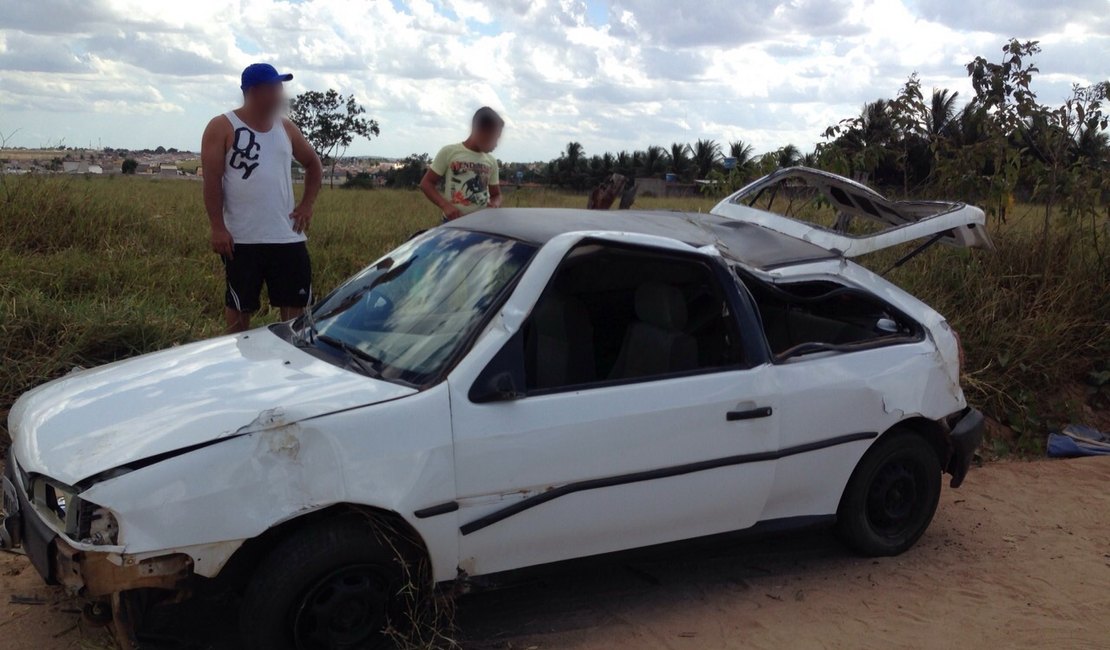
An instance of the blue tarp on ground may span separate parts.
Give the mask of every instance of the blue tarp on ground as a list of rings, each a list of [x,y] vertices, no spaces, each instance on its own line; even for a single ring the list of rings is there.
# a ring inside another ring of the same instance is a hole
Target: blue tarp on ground
[[[1110,455],[1110,433],[1105,433],[1090,427],[1072,424],[1065,427],[1060,433],[1049,433],[1047,444],[1047,456],[1052,457],[1059,457],[1063,458],[1083,456],[1104,455]]]

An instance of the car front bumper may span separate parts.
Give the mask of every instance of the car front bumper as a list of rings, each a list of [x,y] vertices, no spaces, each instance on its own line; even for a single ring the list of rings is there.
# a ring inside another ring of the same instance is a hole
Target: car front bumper
[[[103,547],[75,542],[60,534],[47,523],[30,501],[13,454],[9,451],[2,479],[3,507],[0,511],[0,548],[21,548],[36,570],[47,584],[64,586],[73,593],[94,598],[138,588],[178,589],[192,573],[192,559],[187,555],[174,553],[141,560],[118,552],[121,547]]]
[[[946,471],[951,474],[950,486],[955,488],[960,486],[968,473],[975,452],[982,441],[985,428],[985,418],[981,412],[969,407],[954,416],[949,435],[952,448],[952,453]]]

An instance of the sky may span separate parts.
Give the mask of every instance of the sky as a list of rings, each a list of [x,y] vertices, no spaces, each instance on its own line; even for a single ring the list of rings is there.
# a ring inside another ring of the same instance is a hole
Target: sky
[[[508,126],[497,157],[511,162],[554,159],[570,140],[582,142],[588,154],[710,138],[723,142],[741,138],[763,153],[791,142],[808,151],[831,123],[858,113],[864,102],[893,95],[915,70],[925,86],[958,89],[961,104],[971,96],[964,65],[978,54],[997,61],[1009,36],[1042,41],[1036,90],[1043,101],[1061,103],[1073,83],[1085,85],[1110,78],[1110,0],[607,0],[0,0],[0,137],[10,146],[50,146],[199,149],[200,135],[209,118],[239,105],[238,73],[251,62],[266,61],[294,74],[289,93],[332,88],[354,96],[381,125],[381,137],[353,144],[348,154],[396,157],[428,152],[465,137],[470,115],[483,104],[503,112]]]

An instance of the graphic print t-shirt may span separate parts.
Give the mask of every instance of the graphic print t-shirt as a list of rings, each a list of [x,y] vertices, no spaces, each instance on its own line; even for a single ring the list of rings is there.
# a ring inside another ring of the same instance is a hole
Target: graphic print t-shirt
[[[461,143],[446,146],[439,151],[431,165],[431,170],[444,179],[444,196],[465,215],[486,207],[490,200],[489,185],[499,185],[498,165],[495,158],[489,154],[470,150]]]

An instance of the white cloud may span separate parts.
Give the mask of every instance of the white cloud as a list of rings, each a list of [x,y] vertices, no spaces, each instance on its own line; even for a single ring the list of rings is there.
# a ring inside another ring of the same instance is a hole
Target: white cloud
[[[21,129],[16,143],[33,146],[67,137],[71,142],[100,141],[118,146],[194,148],[206,120],[238,102],[238,72],[248,63],[263,59],[295,74],[290,90],[335,88],[354,95],[382,125],[382,138],[352,146],[352,152],[392,155],[434,151],[442,143],[463,138],[471,111],[485,103],[504,111],[509,127],[499,156],[517,160],[550,159],[572,138],[594,153],[704,138],[745,139],[763,151],[790,142],[810,148],[827,125],[853,113],[866,101],[893,95],[911,72],[920,72],[924,87],[944,86],[970,94],[962,65],[978,54],[997,59],[1003,42],[1012,34],[1043,41],[1041,98],[1056,102],[1071,83],[1090,83],[1105,75],[1110,46],[1105,0],[1075,0],[1050,6],[1038,0],[988,0],[972,5],[959,0],[702,0],[697,3],[653,0],[323,0],[300,2],[265,0],[154,2],[148,0],[0,0],[0,133]]]

